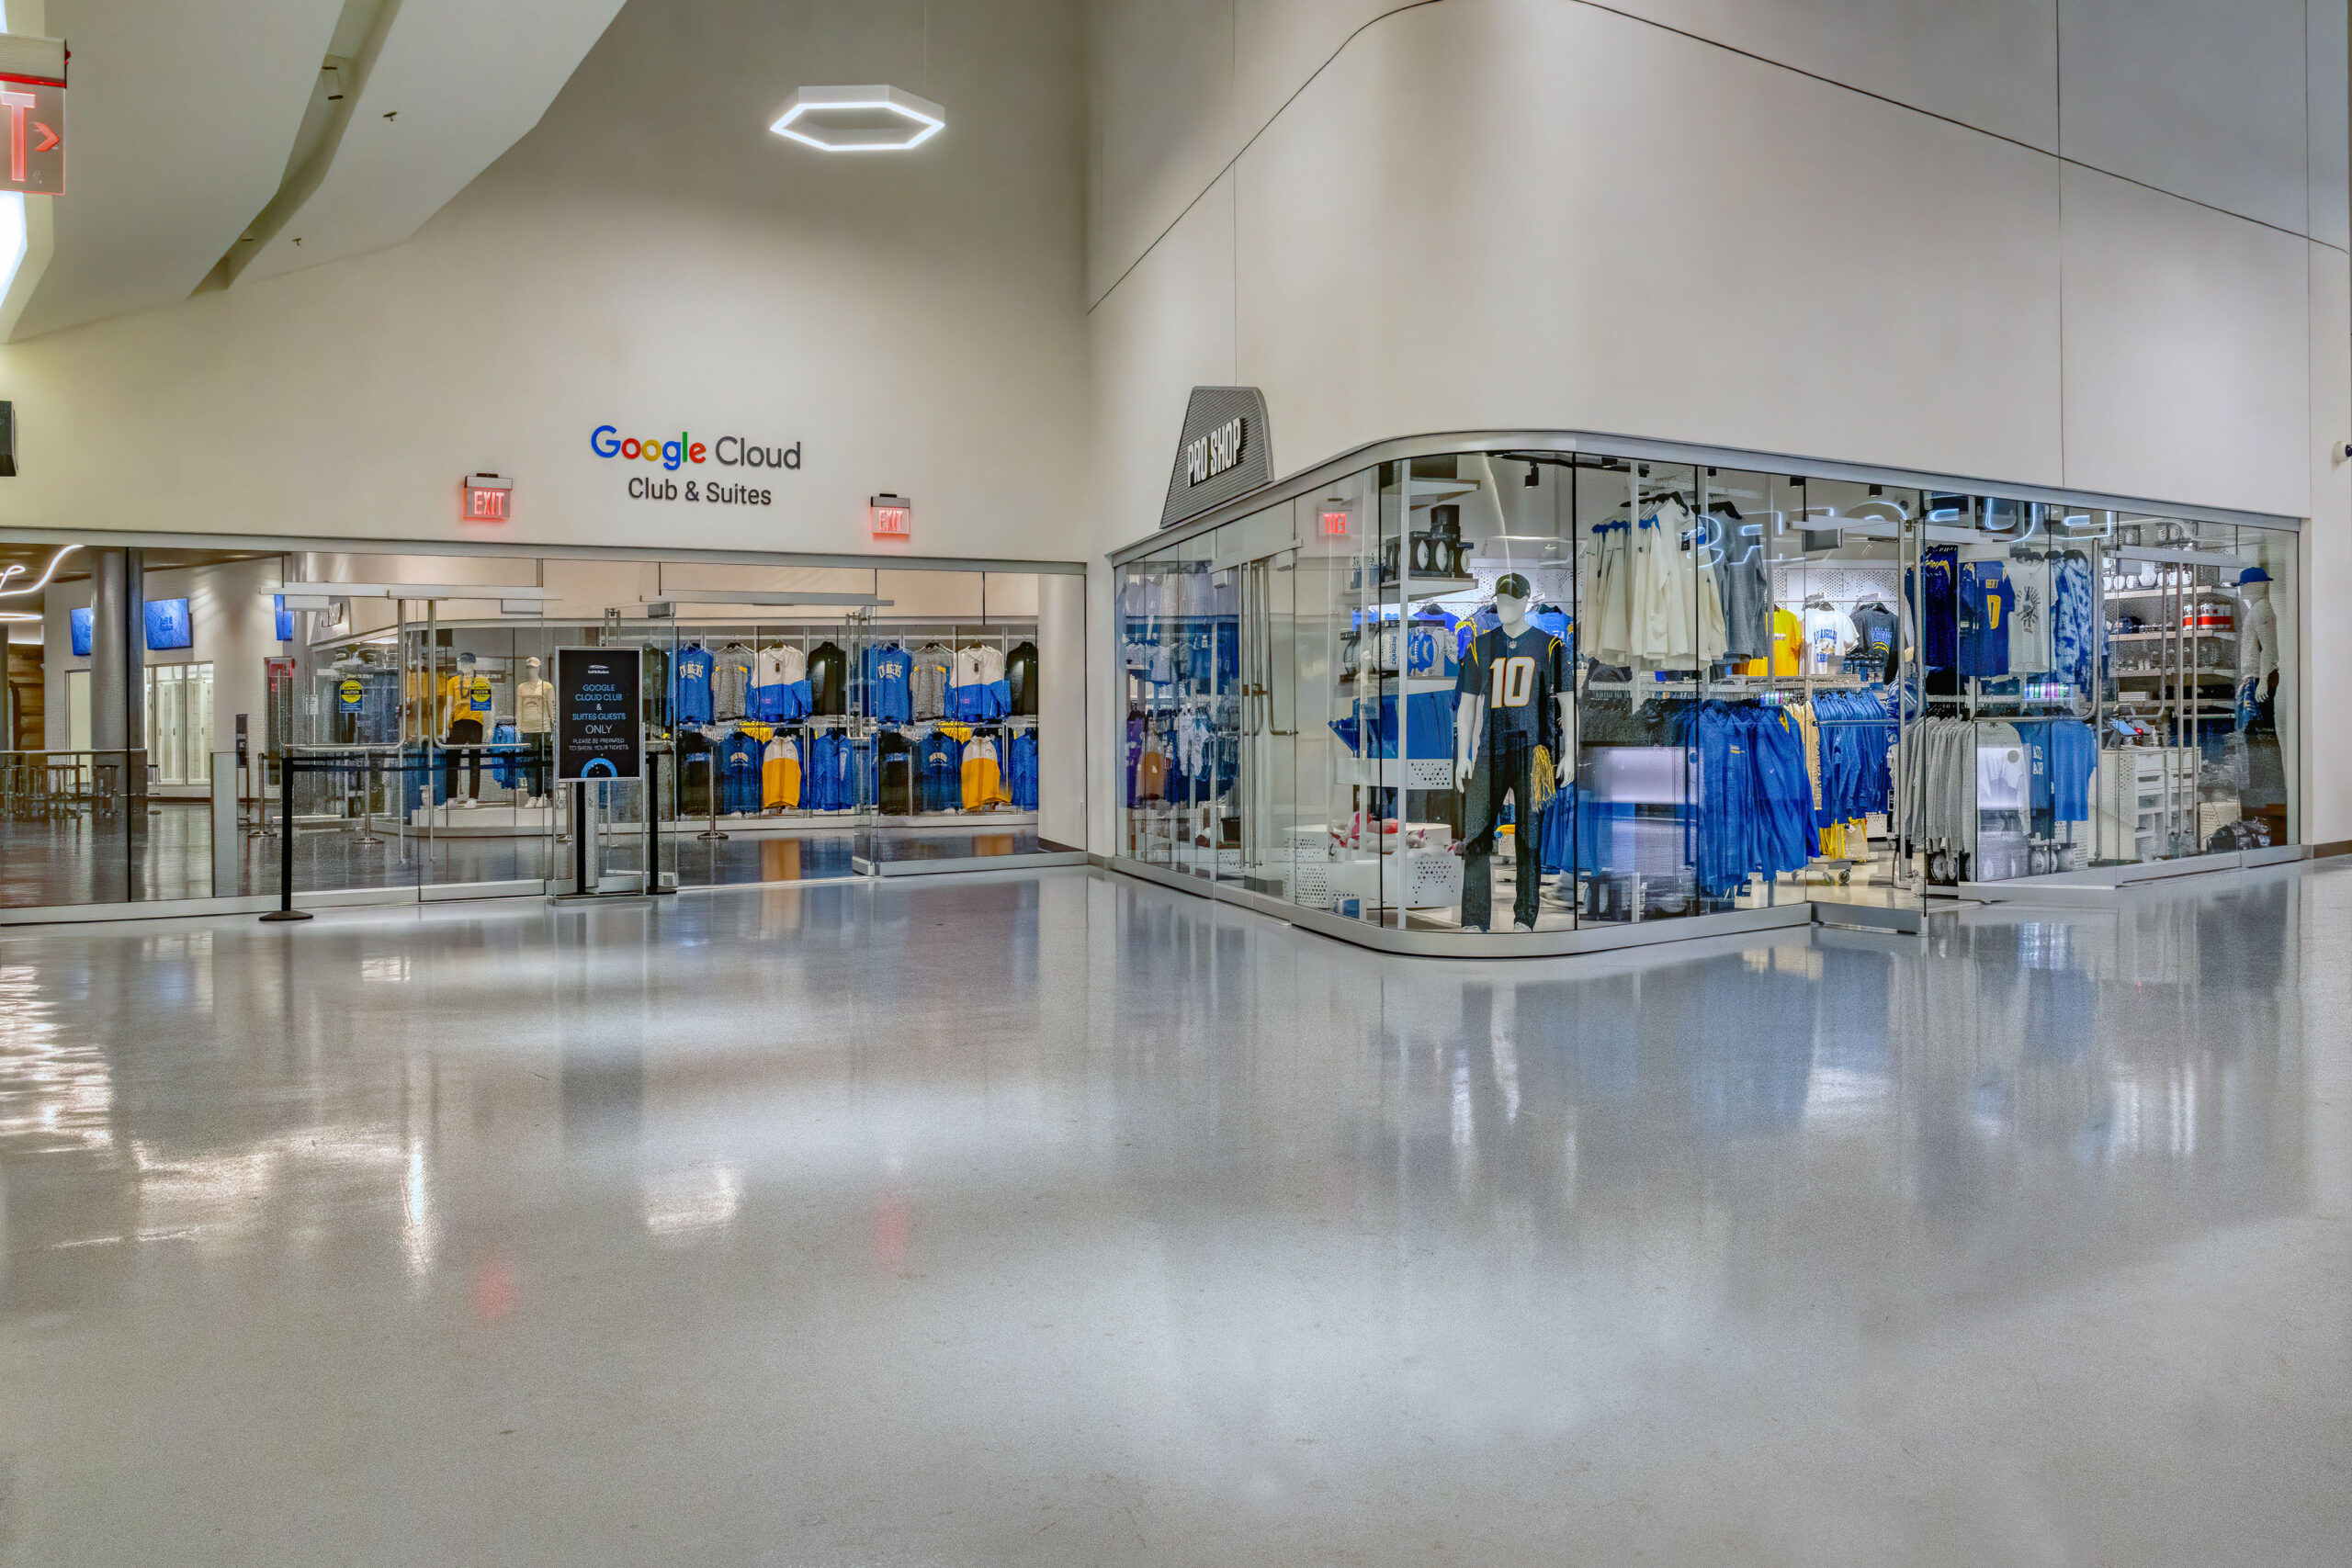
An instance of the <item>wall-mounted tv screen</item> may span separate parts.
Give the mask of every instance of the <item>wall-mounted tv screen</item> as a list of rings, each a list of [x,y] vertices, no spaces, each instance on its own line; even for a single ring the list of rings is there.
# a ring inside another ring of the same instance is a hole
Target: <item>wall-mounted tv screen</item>
[[[192,626],[188,599],[181,598],[145,602],[144,614],[146,648],[151,651],[184,649],[192,647]]]

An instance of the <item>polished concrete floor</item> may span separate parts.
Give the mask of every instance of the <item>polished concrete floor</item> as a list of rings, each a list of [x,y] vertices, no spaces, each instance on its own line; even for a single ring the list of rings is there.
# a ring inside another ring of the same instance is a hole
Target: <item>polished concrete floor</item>
[[[2123,897],[2113,911],[1982,910],[1920,940],[1801,931],[1577,960],[1468,964],[1384,958],[1151,886],[1080,871],[811,886],[579,908],[530,902],[334,911],[297,928],[224,919],[0,932],[0,1564],[2331,1564],[2352,1554],[2352,874],[2288,871]]]
[[[95,821],[89,813],[27,821],[0,818],[0,908],[200,898],[215,896],[209,806],[175,801],[153,806],[141,817]],[[755,820],[718,819],[723,840],[706,840],[690,829],[663,836],[663,865],[684,887],[718,886],[852,876],[856,854],[891,861],[981,858],[1035,853],[1043,847],[1033,819],[1001,826],[908,826],[867,829],[814,824],[798,830]],[[342,826],[300,828],[294,843],[294,886],[302,893],[535,880],[569,875],[569,844],[544,836],[397,834],[390,824],[374,824],[375,842],[361,841],[358,822]],[[275,834],[243,839],[234,888],[220,888],[220,896],[274,895],[279,888],[282,846]],[[631,832],[616,835],[611,870],[641,870],[643,836]]]

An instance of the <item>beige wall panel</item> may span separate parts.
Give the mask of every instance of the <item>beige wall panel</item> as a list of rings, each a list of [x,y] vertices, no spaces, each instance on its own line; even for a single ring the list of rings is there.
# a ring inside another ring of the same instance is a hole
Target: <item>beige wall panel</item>
[[[2306,60],[2308,88],[2311,237],[2342,249],[2352,248],[2352,123],[2347,123],[2347,91],[2352,89],[2352,60],[2347,60],[2347,7],[2346,0],[2309,0],[2309,27]]]
[[[1614,8],[2050,151],[2056,149],[2058,101],[2055,0],[1617,0]]]
[[[1093,546],[1097,554],[1157,528],[1190,389],[1193,385],[1231,383],[1235,378],[1233,181],[1221,178],[1091,317],[1095,377],[1094,442],[1102,483]],[[1278,464],[1286,460],[1285,432],[1277,419],[1273,432]]]
[[[2308,246],[2311,322],[2311,516],[2302,559],[2307,579],[2297,605],[2306,656],[2300,665],[2310,685],[2302,703],[2303,770],[2309,782],[2303,802],[2301,835],[2307,842],[2331,842],[2352,839],[2352,726],[2346,723],[2346,671],[2352,671],[2352,619],[2341,608],[2352,601],[2352,464],[2342,456],[2352,430],[2352,258],[2331,247]]]
[[[2301,234],[2308,225],[2306,0],[2060,0],[2061,152],[2095,167]]]
[[[1089,8],[1091,90],[1087,301],[1097,302],[1214,182],[1233,154],[1234,19],[1232,0],[1094,0]]]
[[[2065,169],[2065,483],[2110,493],[2303,515],[2312,499],[2307,456],[2310,336],[2307,243],[2290,235],[2092,171]]]
[[[1268,389],[1278,467],[1289,471],[1371,439],[1488,425],[1577,426],[2031,481],[2058,478],[2056,173],[2049,157],[1596,8],[1545,0],[1451,0],[1394,16],[1357,39],[1256,143],[1238,166],[1238,379]]]

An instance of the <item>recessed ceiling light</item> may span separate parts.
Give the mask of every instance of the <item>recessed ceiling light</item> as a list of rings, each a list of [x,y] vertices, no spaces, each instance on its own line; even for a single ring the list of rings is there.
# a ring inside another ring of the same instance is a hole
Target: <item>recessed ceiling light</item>
[[[890,85],[800,87],[777,108],[770,131],[820,150],[835,152],[904,151],[919,146],[944,129],[944,109],[940,106]]]

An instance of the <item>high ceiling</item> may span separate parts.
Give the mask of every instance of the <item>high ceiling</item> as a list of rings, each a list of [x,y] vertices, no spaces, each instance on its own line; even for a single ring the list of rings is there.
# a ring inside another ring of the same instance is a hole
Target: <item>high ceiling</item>
[[[623,3],[616,0],[8,0],[9,28],[65,38],[72,50],[67,193],[46,203],[51,254],[32,246],[17,320],[0,323],[9,340],[176,302],[205,287],[234,287],[402,242],[534,125]]]

